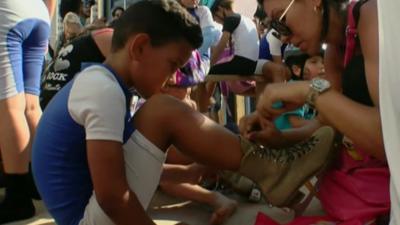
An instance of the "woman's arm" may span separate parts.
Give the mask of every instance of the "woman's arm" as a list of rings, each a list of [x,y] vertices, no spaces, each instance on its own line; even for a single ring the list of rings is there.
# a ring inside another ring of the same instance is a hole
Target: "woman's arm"
[[[385,159],[381,125],[379,110],[379,98],[378,94],[379,80],[379,52],[377,7],[376,0],[370,0],[361,7],[360,12],[360,17],[358,25],[358,30],[362,53],[364,58],[366,78],[368,90],[375,107],[369,107],[352,102],[351,103],[346,101],[344,103],[340,108],[346,109],[352,115],[345,116],[347,119],[339,117],[340,118],[335,119],[336,111],[332,109],[332,114],[328,120],[332,123],[336,124],[338,129],[342,131],[346,135],[357,145],[379,159]],[[329,113],[329,102],[324,102],[326,106],[323,114],[326,118]]]

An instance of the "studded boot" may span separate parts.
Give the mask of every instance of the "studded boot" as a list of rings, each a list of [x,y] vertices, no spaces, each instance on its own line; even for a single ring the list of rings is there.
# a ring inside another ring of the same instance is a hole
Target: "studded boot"
[[[241,141],[241,147],[244,155],[243,156],[240,168],[238,172],[254,181],[260,189],[266,201],[272,205],[280,207],[290,206],[293,200],[297,198],[299,193],[298,189],[308,180],[314,175],[322,171],[332,159],[334,151],[333,143],[334,139],[334,130],[329,127],[321,127],[307,140],[292,146],[280,149],[273,149],[257,145],[242,138]]]

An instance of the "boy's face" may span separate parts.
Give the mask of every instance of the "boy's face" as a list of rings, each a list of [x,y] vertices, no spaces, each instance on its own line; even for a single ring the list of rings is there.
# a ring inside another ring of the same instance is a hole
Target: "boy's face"
[[[176,73],[177,69],[185,65],[191,55],[193,49],[189,43],[185,41],[179,41],[175,42],[170,42],[161,46],[152,46],[150,42],[144,45],[134,73],[130,74],[138,74],[132,78],[135,87],[142,97],[148,98],[155,94],[160,93],[162,88],[170,77],[171,77]]]
[[[309,58],[305,61],[303,76],[304,80],[310,80],[316,77],[324,75],[325,71],[323,62],[323,58],[320,56],[314,56]]]

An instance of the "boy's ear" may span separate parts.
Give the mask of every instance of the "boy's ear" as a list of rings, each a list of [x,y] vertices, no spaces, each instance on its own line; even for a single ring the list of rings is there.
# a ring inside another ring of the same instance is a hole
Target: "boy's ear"
[[[137,61],[141,59],[144,51],[145,51],[146,47],[147,49],[150,43],[151,45],[149,35],[144,33],[139,33],[130,39],[128,45],[128,54],[130,59],[133,60]]]
[[[300,67],[296,65],[292,65],[292,68],[291,68],[293,72],[294,75],[300,78],[301,76],[301,68]]]

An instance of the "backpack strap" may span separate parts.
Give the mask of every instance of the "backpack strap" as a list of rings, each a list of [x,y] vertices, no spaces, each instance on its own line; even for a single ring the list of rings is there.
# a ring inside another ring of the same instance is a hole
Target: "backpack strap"
[[[358,23],[360,12],[360,8],[364,3],[368,1],[369,0],[361,0],[359,1],[355,0],[351,0],[351,1],[348,7],[347,16],[346,37],[346,43],[344,61],[344,66],[347,66],[354,54],[358,39],[357,23]]]
[[[353,56],[355,50],[356,44],[357,31],[356,22],[353,15],[353,9],[357,2],[354,0],[352,0],[349,6],[348,7],[347,19],[346,34],[345,32],[346,38],[346,45],[344,59],[344,66],[346,67],[350,61]]]

